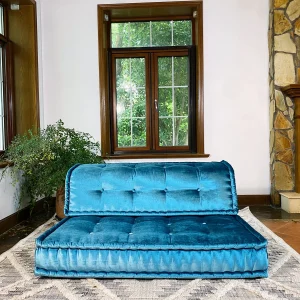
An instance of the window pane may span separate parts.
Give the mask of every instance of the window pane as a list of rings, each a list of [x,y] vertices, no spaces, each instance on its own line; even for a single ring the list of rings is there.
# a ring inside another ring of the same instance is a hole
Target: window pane
[[[2,5],[0,5],[0,34],[4,35],[4,10]]]
[[[150,22],[134,22],[130,23],[130,47],[149,47],[150,45]]]
[[[112,47],[114,48],[118,48],[129,47],[130,45],[130,23],[112,23],[111,26],[111,35]]]
[[[4,109],[4,103],[3,84],[3,49],[4,48],[0,47],[0,150],[5,150],[5,128]]]
[[[4,119],[2,116],[0,119],[0,150],[5,150],[5,146],[4,142],[5,140],[4,125]]]
[[[158,57],[158,90],[159,132],[159,146],[184,146],[188,145],[188,135],[189,129],[188,125],[189,103],[189,95],[188,74],[189,70],[188,65],[188,57],[174,57]],[[168,80],[164,79],[170,77]]]
[[[117,141],[118,147],[146,147],[146,96],[145,85],[146,81],[145,72],[145,58],[116,58],[116,99],[117,121]]]
[[[147,145],[146,144],[146,118],[133,118],[132,123],[132,146],[138,147]]]
[[[145,104],[146,96],[145,89],[143,88],[141,88],[139,89],[133,93],[132,94],[132,116],[135,117],[146,117]]]
[[[188,87],[182,87],[178,88],[174,88],[175,107],[175,115],[178,116],[188,116],[188,109],[189,95],[189,91]]]
[[[160,59],[159,57],[158,70],[158,84],[160,87],[165,86],[172,86],[172,58],[170,57],[161,57]]]
[[[116,59],[116,83],[118,88],[122,88],[128,91],[130,90],[130,59]]]
[[[152,40],[152,46],[171,46],[172,44],[172,23],[169,21],[164,21],[160,22],[151,22]]]
[[[174,57],[174,82],[175,86],[187,86],[188,84],[188,72],[189,68],[188,63],[188,57],[184,56],[180,57]]]
[[[111,23],[111,47],[114,48],[137,47],[177,46],[192,45],[192,24],[190,20],[185,20],[181,21],[156,21],[138,22],[116,23]]]
[[[172,116],[173,114],[173,105],[172,88],[159,88],[158,93],[159,114],[161,116]]]
[[[117,91],[116,96],[117,94],[117,116],[121,118],[128,117],[129,117],[128,112],[129,114],[131,106],[130,95],[130,91],[126,91],[126,90],[122,88],[118,88]]]
[[[188,117],[175,117],[175,129],[174,144],[182,146],[183,145],[188,145]]]
[[[131,68],[135,71],[131,73],[131,78],[132,82],[137,88],[140,87],[145,87],[145,59],[143,58],[135,58],[131,60]]]
[[[118,133],[118,147],[130,147],[131,145],[131,122],[130,118],[119,118],[119,116],[117,121]]]
[[[192,25],[191,21],[175,21],[177,22],[173,22],[173,45],[175,46],[192,45]]]
[[[173,118],[171,117],[160,117],[159,120],[159,145],[162,146],[173,146]]]

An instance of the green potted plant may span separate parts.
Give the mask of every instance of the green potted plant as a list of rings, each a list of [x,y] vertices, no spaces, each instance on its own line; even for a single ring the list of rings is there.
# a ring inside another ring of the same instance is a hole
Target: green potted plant
[[[29,197],[32,209],[36,201],[43,197],[51,197],[56,191],[56,213],[59,218],[63,218],[64,190],[64,185],[66,174],[70,167],[78,163],[101,163],[103,160],[100,155],[100,147],[99,143],[94,141],[90,134],[81,132],[65,127],[63,122],[60,119],[56,124],[48,126],[35,134],[31,129],[26,134],[16,136],[12,142],[8,147],[2,159],[12,163],[5,169],[4,173],[9,170],[14,184],[20,181],[20,192],[18,196],[20,203],[24,198]]]

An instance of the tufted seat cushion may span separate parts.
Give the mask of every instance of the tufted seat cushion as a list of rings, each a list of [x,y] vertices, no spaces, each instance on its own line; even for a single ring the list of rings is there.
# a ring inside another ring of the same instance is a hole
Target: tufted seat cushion
[[[182,278],[214,277],[215,278],[266,277],[268,264],[265,239],[237,215],[206,215],[204,216],[80,216],[65,219],[39,237],[36,242],[36,275],[60,277],[99,277]]]

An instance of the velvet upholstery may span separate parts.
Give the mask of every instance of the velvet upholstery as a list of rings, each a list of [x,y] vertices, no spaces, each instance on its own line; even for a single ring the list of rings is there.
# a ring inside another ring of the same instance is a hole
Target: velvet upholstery
[[[232,167],[226,161],[205,163],[194,162],[186,163],[141,163],[137,164],[129,163],[96,164],[92,165],[76,165],[68,172],[66,186],[65,214],[69,216],[88,215],[187,215],[236,214],[238,209],[234,175]]]
[[[266,273],[268,264],[266,250],[266,240],[238,216],[218,215],[208,216],[173,216],[169,217],[159,216],[134,217],[124,216],[86,216],[72,217],[62,221],[51,231],[47,232],[37,240],[36,263],[36,274],[42,274],[46,270],[54,276],[68,276],[70,272],[84,274],[88,276],[90,272],[95,274],[99,271],[102,278],[105,273],[114,273],[116,277],[126,277],[126,273],[145,273],[149,278],[151,274],[185,274],[186,278],[199,277],[200,274],[225,274],[229,277],[240,276],[244,272],[253,273],[256,277],[258,272]]]
[[[162,163],[75,165],[67,174],[65,211],[69,216],[43,234],[36,240],[35,267],[35,274],[40,276],[80,278],[84,277],[131,278],[244,278],[267,277],[268,260],[266,248],[268,242],[241,218],[237,214],[237,200],[233,168],[225,161],[218,163]]]

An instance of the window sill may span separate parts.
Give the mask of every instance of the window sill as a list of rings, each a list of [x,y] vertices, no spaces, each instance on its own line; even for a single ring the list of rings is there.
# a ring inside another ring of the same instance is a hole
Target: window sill
[[[151,153],[152,154],[146,153],[148,154],[129,154],[125,155],[123,154],[117,155],[103,156],[103,159],[146,159],[165,158],[207,158],[211,155],[209,154],[189,153],[159,153],[155,154]]]
[[[0,169],[2,169],[8,166],[13,166],[13,162],[1,161],[0,162]]]

